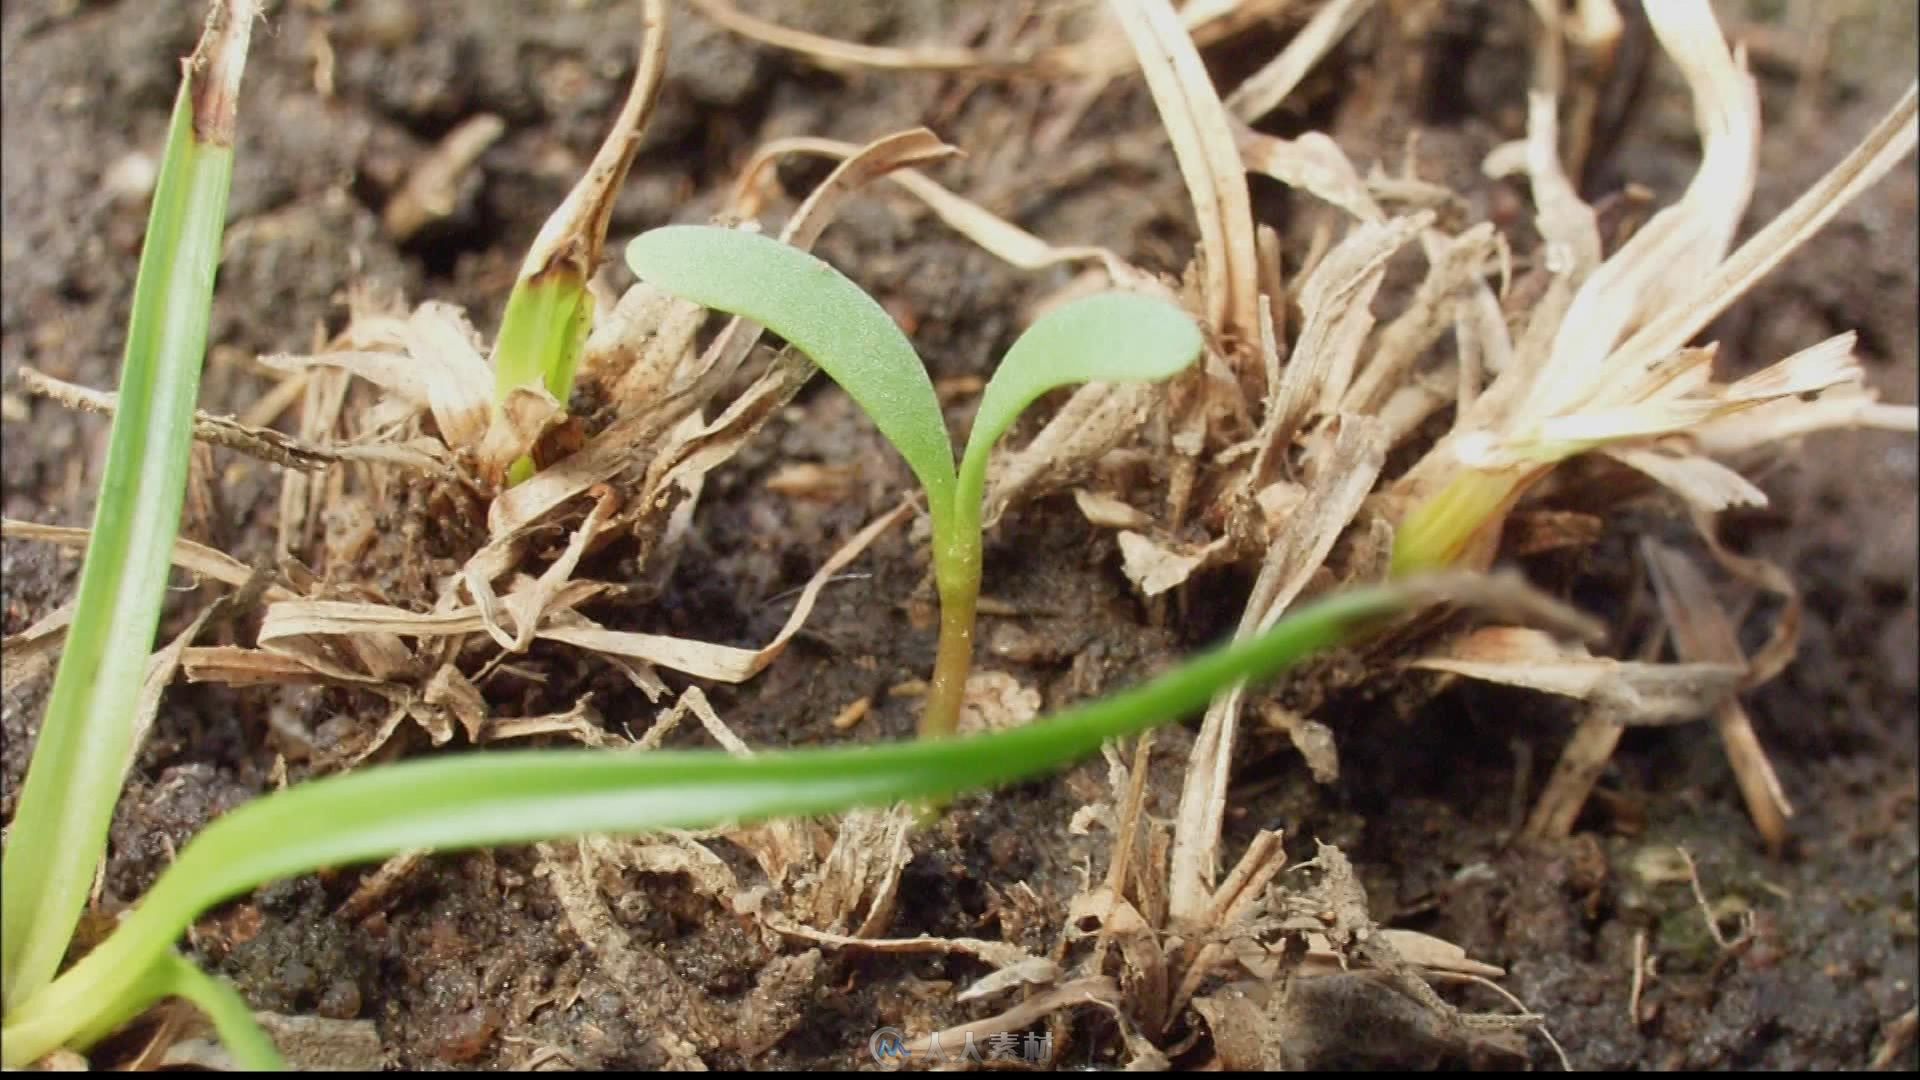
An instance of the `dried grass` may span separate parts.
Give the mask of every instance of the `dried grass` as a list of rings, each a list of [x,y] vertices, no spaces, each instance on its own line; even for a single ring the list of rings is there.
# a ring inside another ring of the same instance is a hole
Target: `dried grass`
[[[1742,582],[1786,600],[1771,639],[1745,657],[1716,596],[1691,561],[1650,544],[1644,554],[1679,663],[1592,654],[1593,626],[1511,583],[1436,582],[1432,604],[1472,617],[1414,621],[1353,662],[1368,679],[1482,679],[1577,701],[1577,727],[1523,831],[1533,839],[1566,837],[1626,726],[1714,719],[1751,815],[1770,849],[1783,845],[1791,806],[1735,695],[1775,677],[1795,654],[1800,598],[1782,570],[1722,548],[1710,515],[1766,498],[1733,464],[1816,431],[1850,426],[1915,431],[1916,409],[1879,403],[1864,385],[1852,334],[1836,334],[1730,385],[1713,378],[1714,347],[1689,344],[1710,321],[1915,147],[1914,90],[1828,175],[1755,236],[1734,244],[1755,179],[1760,118],[1755,83],[1702,0],[1648,5],[1659,42],[1693,93],[1703,160],[1685,194],[1608,255],[1594,212],[1575,189],[1593,124],[1593,84],[1569,76],[1566,45],[1608,64],[1621,27],[1610,2],[1536,3],[1544,34],[1525,138],[1488,156],[1488,175],[1526,174],[1534,204],[1540,290],[1512,289],[1512,254],[1492,224],[1460,225],[1460,200],[1414,173],[1362,172],[1324,132],[1284,139],[1253,131],[1374,6],[1363,0],[1323,4],[1275,58],[1222,100],[1197,49],[1288,12],[1285,0],[1113,0],[1079,42],[1030,44],[1009,31],[987,48],[853,45],[778,27],[718,0],[693,3],[719,25],[825,67],[1073,80],[1078,107],[1138,67],[1187,188],[1200,246],[1183,282],[1148,273],[1101,242],[1052,243],[923,171],[960,153],[924,128],[855,144],[791,137],[763,145],[738,175],[724,219],[750,229],[773,198],[772,166],[792,154],[839,162],[787,219],[781,239],[808,249],[849,198],[883,176],[980,249],[1054,287],[1029,307],[1106,285],[1182,301],[1208,330],[1205,365],[1169,388],[1091,384],[1075,391],[1029,443],[994,460],[985,514],[990,525],[1041,494],[1068,486],[1087,522],[1115,532],[1121,571],[1159,617],[1201,573],[1234,565],[1255,578],[1235,636],[1261,633],[1307,595],[1384,574],[1392,522],[1464,471],[1513,479],[1507,553],[1591,544],[1600,505],[1531,513],[1523,497],[1564,456],[1596,451],[1650,478],[1693,512],[1713,558]],[[348,687],[381,704],[380,717],[325,767],[346,767],[384,751],[411,720],[433,745],[547,737],[642,754],[660,746],[689,714],[730,753],[754,752],[690,686],[638,736],[616,733],[585,697],[535,716],[497,716],[488,699],[494,678],[543,678],[544,664],[606,663],[657,703],[669,694],[657,670],[734,683],[765,671],[802,628],[827,584],[914,508],[888,510],[845,541],[807,580],[781,630],[757,650],[602,625],[581,609],[664,586],[686,544],[708,475],[738,455],[814,374],[792,350],[755,360],[760,327],[736,318],[696,350],[706,313],[640,285],[600,309],[580,370],[607,410],[588,422],[536,389],[493,407],[486,347],[463,311],[431,302],[408,311],[356,293],[349,327],[308,354],[264,359],[291,376],[247,422],[202,417],[201,438],[284,464],[274,580],[218,551],[181,540],[176,564],[267,601],[253,645],[191,647],[209,611],[158,655],[148,707],[177,665],[191,682]],[[994,969],[962,993],[1000,1011],[938,1033],[947,1048],[1088,1004],[1113,1013],[1136,1066],[1167,1065],[1165,1038],[1192,1007],[1210,1025],[1223,1063],[1231,1022],[1286,1033],[1298,1016],[1238,1000],[1225,980],[1278,984],[1365,968],[1446,1033],[1474,1027],[1430,990],[1427,977],[1496,978],[1502,971],[1437,938],[1376,925],[1346,857],[1322,845],[1316,881],[1295,885],[1278,831],[1262,831],[1231,860],[1223,829],[1244,708],[1289,740],[1323,784],[1339,778],[1338,739],[1312,708],[1235,689],[1215,699],[1181,768],[1173,817],[1155,818],[1152,739],[1109,753],[1109,795],[1073,817],[1074,829],[1111,831],[1106,868],[1064,903],[1028,905],[1055,945],[1043,954],[999,940],[889,937],[915,830],[903,809],[726,830],[766,880],[750,888],[696,836],[542,847],[541,867],[572,929],[612,976],[708,1002],[631,940],[599,893],[605,866],[678,874],[766,934],[832,949],[963,955]],[[661,83],[665,5],[652,1],[639,72],[610,138],[527,257],[529,268],[581,257],[577,237],[601,234]],[[388,209],[387,229],[402,236],[438,213],[499,122],[482,116],[448,137]],[[1289,281],[1277,235],[1254,220],[1246,173],[1261,173],[1320,203],[1321,228]],[[1004,672],[981,672],[969,688],[979,725],[1014,725],[1032,717],[1040,695]],[[426,574],[408,539],[381,535],[375,511],[443,527],[456,572]],[[63,632],[59,610],[5,643],[9,687]],[[1418,240],[1426,272],[1390,322],[1375,317],[1389,270]],[[836,502],[851,489],[825,469],[779,471],[768,487],[789,498]],[[80,408],[111,409],[112,397],[29,374],[29,388]],[[1164,495],[1097,468],[1126,456],[1163,465]],[[1389,459],[1448,409],[1452,428],[1396,476]],[[398,548],[412,573],[362,581],[367,552]],[[4,535],[77,545],[86,532],[6,521]],[[417,856],[349,900],[353,912],[372,911]],[[638,566],[639,589],[599,579],[610,551]],[[531,453],[543,466],[530,481],[503,489],[507,465]],[[297,404],[297,438],[263,428]],[[564,645],[563,661],[527,659],[536,640]],[[831,723],[851,729],[872,705],[862,696]],[[1245,1050],[1247,1064],[1281,1063],[1268,1046]],[[1483,566],[1502,552],[1497,534],[1474,554]],[[1037,140],[1066,138],[1072,109]]]

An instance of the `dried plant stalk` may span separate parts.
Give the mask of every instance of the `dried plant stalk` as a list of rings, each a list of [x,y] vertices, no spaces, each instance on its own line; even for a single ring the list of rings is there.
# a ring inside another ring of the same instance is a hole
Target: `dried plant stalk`
[[[1260,340],[1257,320],[1258,274],[1250,200],[1230,121],[1192,42],[1167,0],[1113,0],[1113,6],[1137,55],[1192,199],[1201,236],[1207,322],[1220,337],[1251,347]]]
[[[1703,575],[1690,560],[1648,538],[1642,541],[1642,552],[1677,652],[1682,660],[1743,665],[1747,663],[1731,624]],[[1754,730],[1751,719],[1737,699],[1729,695],[1713,712],[1713,719],[1749,813],[1772,855],[1781,855],[1787,840],[1787,823],[1793,812],[1778,778]]]

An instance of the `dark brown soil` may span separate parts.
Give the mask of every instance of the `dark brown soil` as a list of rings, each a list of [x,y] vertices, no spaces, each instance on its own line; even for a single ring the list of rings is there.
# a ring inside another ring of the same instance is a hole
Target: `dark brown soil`
[[[1764,856],[1711,730],[1702,724],[1629,734],[1574,840],[1548,851],[1506,844],[1568,730],[1562,710],[1538,697],[1458,687],[1409,717],[1355,712],[1339,732],[1344,779],[1317,787],[1298,757],[1262,734],[1243,750],[1229,838],[1281,827],[1302,859],[1312,837],[1341,846],[1359,869],[1381,922],[1429,931],[1509,970],[1503,985],[1545,1016],[1580,1068],[1846,1068],[1862,1066],[1916,996],[1917,731],[1916,450],[1911,436],[1819,435],[1759,475],[1774,505],[1731,522],[1731,540],[1790,569],[1809,604],[1798,662],[1747,701],[1799,814],[1785,858]],[[203,406],[240,412],[270,386],[252,356],[308,348],[318,327],[340,328],[347,284],[365,280],[465,306],[489,333],[526,245],[595,149],[632,72],[637,2],[286,1],[254,38]],[[615,982],[571,931],[529,851],[432,858],[370,923],[336,915],[358,871],[275,884],[207,921],[198,954],[264,1010],[374,1019],[393,1067],[511,1067],[552,1046],[577,1068],[663,1067],[685,1039],[709,1067],[871,1067],[867,1036],[886,1023],[918,1030],[981,1016],[951,996],[982,969],[968,960],[773,949],[675,875],[625,873],[613,911],[648,966],[639,985]],[[157,156],[178,68],[198,29],[197,4],[20,0],[0,20],[5,129],[0,371],[7,393],[1,501],[6,517],[79,525],[89,519],[107,425],[18,393],[20,365],[93,386],[113,386],[146,204],[115,189],[135,155]],[[1178,271],[1194,242],[1185,193],[1139,82],[1118,82],[1077,128],[1072,146],[1113,149],[1100,169],[1028,155],[1026,137],[1050,107],[1045,87],[893,72],[832,76],[677,10],[666,92],[614,218],[614,237],[709,215],[748,154],[767,138],[807,133],[858,142],[924,122],[970,153],[939,176],[1051,240],[1103,244],[1153,270]],[[650,628],[729,643],[765,642],[824,555],[896,500],[912,478],[846,397],[821,379],[710,482],[675,578],[644,616]],[[1524,8],[1449,0],[1407,71],[1370,21],[1310,81],[1275,130],[1331,129],[1358,164],[1398,166],[1407,131],[1420,132],[1422,175],[1466,192],[1477,216],[1511,195],[1477,173],[1485,149],[1519,133],[1528,68]],[[1134,681],[1231,627],[1247,584],[1231,574],[1199,583],[1185,617],[1157,629],[1119,571],[1115,544],[1060,497],[1013,512],[990,541],[986,591],[1025,614],[982,621],[999,666],[1057,704]],[[915,707],[885,691],[928,670],[933,632],[912,617],[925,550],[902,530],[882,539],[823,599],[798,643],[756,681],[708,690],[720,714],[755,746],[902,738]],[[1872,382],[1897,403],[1916,397],[1916,170],[1909,159],[1718,324],[1724,364],[1743,372],[1845,329],[1858,329]],[[270,787],[269,707],[294,707],[319,730],[351,734],[378,718],[352,697],[174,687],[117,813],[104,907],[125,907],[205,821]],[[1060,778],[969,800],[915,843],[893,932],[995,937],[1012,926],[994,896],[1024,880],[1057,926],[1085,868],[1104,866],[1106,841],[1068,832],[1069,817],[1106,781],[1097,762]],[[820,248],[907,321],[936,378],[983,374],[1016,331],[1019,308],[1062,280],[1013,272],[890,193],[855,199]],[[1802,116],[1793,36],[1774,5],[1718,4],[1732,33],[1752,32],[1769,122],[1752,221],[1769,217],[1836,160],[1911,78],[1916,50],[1912,14],[1845,41]],[[1698,159],[1684,89],[1657,56],[1641,97],[1585,176],[1590,199],[1637,182],[1670,199]],[[396,181],[440,135],[480,111],[507,121],[448,222],[396,246],[379,223]],[[753,4],[787,25],[863,42],[956,41],[1008,15],[984,5]],[[277,470],[216,450],[218,510],[197,535],[249,561],[271,552]],[[5,633],[15,633],[71,595],[77,558],[11,539],[0,552]],[[1646,855],[1674,844],[1692,852],[1709,895],[1738,897],[1756,912],[1757,938],[1739,955],[1720,956],[1686,887],[1643,879]],[[1668,503],[1651,499],[1583,561],[1541,566],[1604,615],[1638,529],[1685,535]],[[9,819],[47,689],[42,678],[4,701],[4,810]],[[795,461],[856,465],[858,481],[834,503],[785,497],[764,486],[775,467]],[[1062,1033],[1065,1064],[1125,1060],[1110,1026],[1091,1012]],[[1209,57],[1222,80],[1243,75],[1281,40],[1258,32]],[[654,708],[621,682],[600,681],[598,704],[612,724],[644,724]],[[1641,932],[1659,964],[1636,1025],[1627,1014],[1634,939]],[[875,711],[850,734],[827,721],[869,694]],[[1262,187],[1262,213],[1285,225],[1287,197]],[[321,41],[331,48],[331,98],[315,82]],[[1160,742],[1178,760],[1189,736],[1177,728]],[[819,175],[800,168],[782,177],[801,192]]]

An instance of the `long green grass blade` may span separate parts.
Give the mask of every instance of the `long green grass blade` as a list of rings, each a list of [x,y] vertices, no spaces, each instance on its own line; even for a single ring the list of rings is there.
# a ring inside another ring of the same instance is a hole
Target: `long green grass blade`
[[[218,37],[225,50],[207,59],[207,69],[184,80],[174,111],[139,268],[106,469],[83,567],[74,617],[5,849],[0,922],[0,971],[9,1008],[48,985],[65,953],[100,858],[132,745],[135,701],[152,647],[170,569],[169,553],[178,528],[189,461],[193,419],[232,167],[232,108],[252,15],[249,3],[240,18],[209,26],[208,42]]]
[[[643,234],[628,244],[627,262],[643,280],[675,296],[760,323],[802,351],[848,392],[901,453],[928,494],[937,527],[943,524],[955,487],[953,447],[931,382],[914,348],[879,304],[840,272],[811,254],[767,237],[737,230],[700,226],[670,226]]]
[[[1044,774],[1097,750],[1103,740],[1128,735],[1199,709],[1223,686],[1269,674],[1316,650],[1342,642],[1415,601],[1410,589],[1382,588],[1348,593],[1302,609],[1259,638],[1214,650],[1141,687],[1016,730],[981,736],[844,749],[773,752],[742,759],[722,752],[529,751],[477,753],[377,768],[333,777],[266,796],[215,821],[188,845],[112,937],[60,979],[7,1016],[3,1045],[6,1065],[25,1062],[94,1028],[87,1019],[105,1014],[130,1016],[145,973],[169,957],[173,941],[210,906],[273,879],[422,848],[444,851],[582,835],[695,827],[944,797]]]

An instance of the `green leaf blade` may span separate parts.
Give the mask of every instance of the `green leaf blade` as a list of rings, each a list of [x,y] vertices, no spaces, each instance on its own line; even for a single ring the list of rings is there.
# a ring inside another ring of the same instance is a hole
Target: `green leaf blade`
[[[259,1025],[245,999],[226,983],[203,971],[185,958],[168,954],[167,977],[172,993],[191,1002],[210,1019],[227,1051],[241,1069],[254,1072],[285,1071],[286,1065],[266,1031]]]
[[[57,969],[87,897],[132,749],[134,706],[159,621],[188,472],[193,420],[233,163],[232,145],[196,138],[192,80],[178,94],[140,261],[107,461],[71,626],[11,829],[0,890],[0,960],[8,1007],[46,985]]]
[[[1165,380],[1192,365],[1205,343],[1193,319],[1174,305],[1134,294],[1104,293],[1071,302],[1040,319],[1017,340],[998,366],[983,395],[960,469],[960,514],[977,516],[989,451],[1025,409],[1046,392],[1064,386],[1088,382],[1145,382]]]
[[[1382,588],[1347,593],[1304,608],[1259,637],[1214,650],[1143,686],[1018,729],[987,735],[843,749],[780,751],[743,758],[720,752],[507,751],[410,762],[339,775],[266,796],[218,819],[186,846],[136,910],[106,941],[65,976],[6,1016],[5,1062],[18,1065],[88,1031],[88,1015],[125,1008],[186,927],[213,905],[268,881],[328,866],[376,860],[410,849],[454,850],[599,833],[628,833],[823,813],[906,800],[934,800],[1044,774],[1096,751],[1106,739],[1129,735],[1197,710],[1226,685],[1270,674],[1315,650],[1342,642],[1415,601],[1408,589]]]
[[[574,374],[592,322],[593,299],[582,277],[564,270],[518,281],[508,299],[494,349],[495,403],[504,402],[513,390],[536,385],[544,387],[564,408],[571,394]]]
[[[801,350],[850,394],[903,456],[936,505],[950,505],[955,482],[953,449],[933,387],[918,353],[882,307],[849,279],[817,257],[776,240],[744,231],[702,226],[668,226],[635,237],[626,250],[628,265],[640,278],[672,295],[759,323]]]

